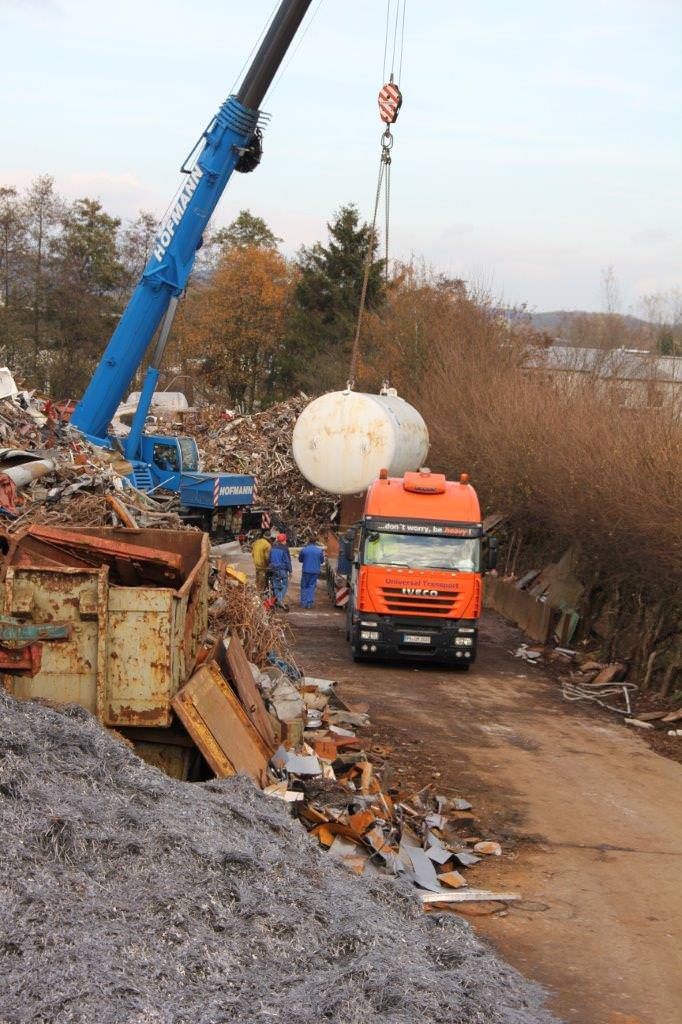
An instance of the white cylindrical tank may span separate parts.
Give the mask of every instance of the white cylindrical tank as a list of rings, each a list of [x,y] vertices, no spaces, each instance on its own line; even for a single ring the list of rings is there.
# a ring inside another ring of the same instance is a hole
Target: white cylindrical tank
[[[421,414],[389,388],[386,393],[375,395],[345,391],[328,393],[312,401],[300,415],[294,428],[292,444],[294,458],[301,473],[314,486],[334,494],[355,494],[365,490],[378,476],[381,469],[387,469],[390,476],[402,476],[405,472],[419,469],[424,464],[429,446],[428,430]]]

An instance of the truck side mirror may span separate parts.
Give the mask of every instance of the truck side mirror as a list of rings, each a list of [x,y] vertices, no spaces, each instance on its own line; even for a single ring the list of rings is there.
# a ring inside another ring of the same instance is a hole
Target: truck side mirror
[[[498,560],[498,554],[499,542],[498,538],[490,537],[488,543],[487,571],[490,571],[496,568]]]
[[[348,562],[353,562],[353,550],[355,538],[355,530],[349,529],[343,539],[343,553]]]

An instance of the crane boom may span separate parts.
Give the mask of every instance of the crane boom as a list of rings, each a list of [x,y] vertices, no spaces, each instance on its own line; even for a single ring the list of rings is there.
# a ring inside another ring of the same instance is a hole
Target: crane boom
[[[159,228],[151,257],[126,307],[88,386],[71,419],[72,424],[94,441],[106,445],[109,425],[127,391],[172,300],[184,290],[207,224],[233,172],[255,144],[259,148],[257,132],[261,115],[258,109],[288,48],[310,5],[311,0],[283,0],[237,93],[224,102],[202,136],[203,147],[194,165],[188,170],[186,179],[172,207]],[[154,357],[138,408],[139,415],[126,445],[126,456],[136,458],[142,428],[158,375],[158,358]]]

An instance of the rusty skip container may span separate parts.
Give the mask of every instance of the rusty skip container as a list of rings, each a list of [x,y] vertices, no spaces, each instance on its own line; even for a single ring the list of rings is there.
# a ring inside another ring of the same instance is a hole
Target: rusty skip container
[[[40,698],[82,704],[108,726],[167,727],[172,723],[171,700],[193,669],[199,645],[207,627],[209,544],[208,536],[196,531],[94,529],[77,529],[90,545],[119,543],[126,553],[139,545],[140,551],[172,554],[178,567],[175,586],[141,582],[122,586],[119,580],[132,572],[125,558],[88,566],[80,555],[55,549],[27,534],[13,542],[7,555],[3,587],[3,612],[31,623],[68,623],[71,627],[69,640],[42,643],[40,668],[34,677],[4,676],[5,689],[20,699]]]

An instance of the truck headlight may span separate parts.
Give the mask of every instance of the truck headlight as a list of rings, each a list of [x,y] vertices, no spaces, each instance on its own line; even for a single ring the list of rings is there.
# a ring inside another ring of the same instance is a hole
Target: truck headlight
[[[457,636],[454,640],[455,646],[462,647],[473,647],[474,641],[472,637],[467,637]]]
[[[360,635],[360,639],[365,640],[379,640],[380,635],[378,631],[365,630],[361,630]]]

